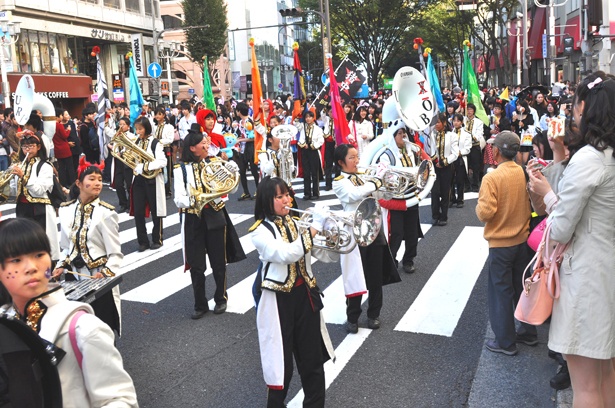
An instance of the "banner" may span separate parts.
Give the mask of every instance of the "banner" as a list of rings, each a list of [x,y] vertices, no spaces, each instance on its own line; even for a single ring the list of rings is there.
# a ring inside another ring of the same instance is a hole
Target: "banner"
[[[263,118],[263,113],[261,109],[262,99],[262,88],[260,74],[255,49],[255,39],[250,37],[249,44],[251,48],[252,64],[251,68],[252,82],[252,91],[254,119],[255,123],[259,123],[266,126],[265,122],[266,118]],[[258,155],[259,151],[263,148],[264,139],[264,135],[263,135],[257,131],[257,126],[254,127],[254,163],[259,164]]]
[[[464,59],[462,81],[463,86],[467,96],[467,103],[473,103],[476,107],[475,116],[481,120],[485,124],[489,124],[489,119],[484,109],[482,102],[481,96],[474,71],[471,64],[468,52],[469,42],[467,39],[464,43],[464,51],[463,49]]]
[[[341,102],[341,96],[336,78],[336,75],[331,75],[330,82],[331,115],[334,122],[334,129],[336,144],[337,145],[348,143],[348,137],[350,134],[348,123]],[[331,57],[328,58],[329,68],[329,72],[334,72]]]
[[[203,102],[206,108],[216,113],[216,107],[210,80],[210,76],[208,66],[208,58],[204,56],[203,67],[203,80],[204,86],[203,84],[204,89],[203,94]]]
[[[110,106],[110,102],[108,96],[108,90],[106,80],[103,72],[101,60],[99,55],[100,51],[100,47],[95,46],[93,51],[96,55],[97,65],[97,94],[98,98],[97,105],[97,114],[95,118],[98,128],[98,132],[101,156],[102,161],[109,155],[108,150],[105,146],[110,141],[106,141],[104,133],[106,111]]]
[[[142,34],[132,34],[131,37],[132,52],[134,60],[134,68],[138,77],[142,77],[145,76],[146,70],[144,59],[143,48],[143,38]]]
[[[144,100],[141,90],[135,67],[133,63],[132,53],[128,53],[128,57],[130,65],[129,79],[130,117],[131,125],[134,126],[134,123],[141,113]]]

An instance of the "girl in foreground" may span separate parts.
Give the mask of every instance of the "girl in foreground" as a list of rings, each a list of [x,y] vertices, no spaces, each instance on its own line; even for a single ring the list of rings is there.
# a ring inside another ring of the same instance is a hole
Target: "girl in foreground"
[[[21,319],[44,339],[61,348],[67,353],[57,365],[62,387],[63,408],[106,407],[138,407],[136,393],[131,377],[124,369],[119,351],[114,346],[114,335],[110,328],[94,315],[91,307],[87,304],[67,300],[61,286],[49,283],[51,272],[50,243],[45,231],[36,223],[28,219],[16,218],[0,222],[0,282],[12,297],[12,302],[0,307],[0,311]],[[75,324],[76,345],[72,346],[69,334],[70,323]],[[82,316],[75,316],[80,311],[86,311]],[[82,359],[77,358],[77,349]]]

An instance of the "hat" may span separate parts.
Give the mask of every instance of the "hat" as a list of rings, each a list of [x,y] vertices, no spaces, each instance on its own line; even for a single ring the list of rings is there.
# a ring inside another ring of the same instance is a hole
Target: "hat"
[[[510,131],[502,131],[493,138],[491,138],[486,142],[494,145],[500,149],[507,150],[518,151],[520,147],[520,138],[514,133]]]

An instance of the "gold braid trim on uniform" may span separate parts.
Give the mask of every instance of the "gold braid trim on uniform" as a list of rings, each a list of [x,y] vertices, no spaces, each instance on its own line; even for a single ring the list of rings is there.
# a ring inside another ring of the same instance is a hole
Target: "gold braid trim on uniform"
[[[18,198],[20,194],[24,196],[29,203],[33,203],[46,204],[51,205],[51,202],[48,197],[32,197],[29,191],[28,192],[27,184],[31,175],[31,173],[34,167],[34,162],[36,161],[36,157],[29,159],[28,161],[23,176],[18,180],[17,193]]]
[[[438,154],[438,156],[443,166],[447,166],[448,165],[448,161],[444,155],[445,141],[445,133],[444,131],[440,131],[437,136]]]
[[[39,323],[42,318],[47,311],[47,307],[43,304],[37,300],[35,300],[28,305],[26,309],[26,324],[38,334],[40,330]]]
[[[262,219],[258,219],[249,229],[248,232],[252,232],[257,229],[259,225],[260,226],[263,221]]]
[[[94,261],[89,253],[89,250],[87,246],[87,235],[90,225],[95,203],[99,203],[100,199],[97,198],[93,201],[84,205],[79,203],[76,207],[75,216],[71,230],[71,240],[73,244],[73,250],[69,256],[70,263],[80,254],[89,270],[105,265],[107,261],[107,256],[102,256]]]

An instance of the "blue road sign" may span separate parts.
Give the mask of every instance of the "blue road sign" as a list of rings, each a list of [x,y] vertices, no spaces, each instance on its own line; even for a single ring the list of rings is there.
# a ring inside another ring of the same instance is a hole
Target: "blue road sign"
[[[278,89],[281,90],[283,90],[284,86],[284,85],[283,83],[279,83],[278,85]]]
[[[147,69],[148,75],[153,78],[157,78],[161,76],[162,70],[162,69],[161,65],[156,62],[151,62],[153,63],[150,63]]]
[[[321,81],[326,87],[329,83],[329,79],[326,73],[323,73],[321,77]]]

